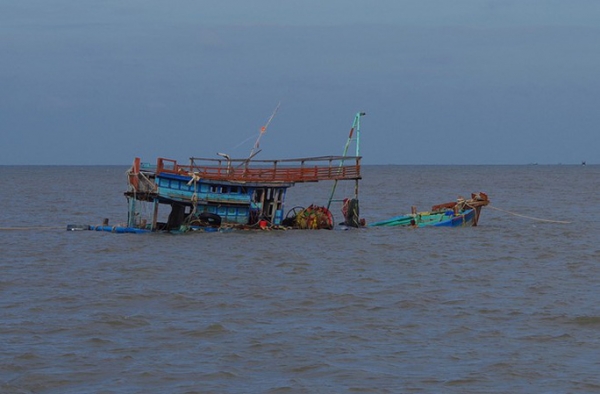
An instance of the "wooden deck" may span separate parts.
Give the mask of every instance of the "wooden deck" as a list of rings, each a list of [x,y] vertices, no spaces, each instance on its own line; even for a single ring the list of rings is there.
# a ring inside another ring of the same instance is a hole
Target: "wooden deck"
[[[332,180],[361,180],[360,165],[361,157],[347,156],[325,156],[300,159],[272,160],[216,159],[190,158],[190,164],[186,165],[179,164],[174,160],[163,158],[158,158],[155,174],[165,173],[186,176],[195,176],[201,179],[245,183],[249,182],[264,183],[291,183],[314,182]]]

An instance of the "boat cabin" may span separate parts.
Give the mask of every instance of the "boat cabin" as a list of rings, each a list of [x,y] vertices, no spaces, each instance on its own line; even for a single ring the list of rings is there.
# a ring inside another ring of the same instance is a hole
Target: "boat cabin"
[[[143,163],[137,157],[128,173],[128,189],[125,195],[129,201],[128,226],[140,228],[146,226],[153,230],[172,230],[184,225],[217,226],[224,224],[243,226],[253,226],[263,219],[275,226],[281,226],[284,220],[285,199],[288,188],[296,183],[329,180],[355,180],[357,192],[360,175],[360,157],[338,156],[326,156],[300,159],[276,160],[220,159],[190,158],[189,164],[183,165],[172,159],[158,158],[156,164]],[[141,217],[140,203],[152,203],[151,224]],[[168,205],[171,209],[166,222],[158,222],[160,205]]]

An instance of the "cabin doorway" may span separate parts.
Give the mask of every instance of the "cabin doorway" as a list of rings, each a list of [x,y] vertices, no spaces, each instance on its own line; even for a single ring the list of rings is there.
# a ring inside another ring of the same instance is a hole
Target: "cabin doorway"
[[[276,187],[278,188],[259,188],[254,191],[252,201],[254,206],[257,207],[256,212],[251,219],[251,224],[255,223],[262,218],[263,218],[275,225],[280,225],[283,218],[283,204],[285,196],[285,188]]]

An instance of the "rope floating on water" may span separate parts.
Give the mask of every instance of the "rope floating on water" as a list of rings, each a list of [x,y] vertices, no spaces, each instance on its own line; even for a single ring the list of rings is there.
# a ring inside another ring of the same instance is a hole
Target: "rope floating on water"
[[[538,221],[554,223],[569,224],[573,222],[567,221],[554,220],[538,218],[520,214],[501,209],[490,205],[486,208],[491,209],[493,209],[516,216],[525,218]]]

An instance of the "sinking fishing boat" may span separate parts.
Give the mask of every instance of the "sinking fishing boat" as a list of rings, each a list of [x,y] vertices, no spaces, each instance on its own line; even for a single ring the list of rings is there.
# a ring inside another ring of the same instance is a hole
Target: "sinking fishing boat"
[[[467,199],[459,197],[456,201],[435,205],[428,212],[417,212],[417,208],[413,206],[410,214],[393,217],[389,219],[372,223],[368,226],[374,227],[379,226],[429,227],[427,226],[446,227],[459,227],[477,226],[479,221],[482,207],[486,206],[490,203],[487,194],[480,192],[471,194],[471,198]]]
[[[234,159],[220,152],[218,158],[202,158],[192,157],[185,165],[173,159],[159,157],[155,163],[144,162],[136,157],[127,173],[128,188],[125,194],[128,204],[127,224],[111,227],[106,220],[101,226],[68,226],[68,230],[88,230],[130,233],[165,231],[172,232],[203,231],[222,231],[230,229],[334,229],[334,222],[330,207],[333,201],[344,202],[344,225],[359,228],[364,222],[359,218],[358,199],[358,187],[361,176],[361,158],[359,154],[360,119],[366,113],[362,112],[356,114],[342,155],[274,160],[256,160],[258,139],[248,158]],[[285,201],[288,189],[297,183],[332,181],[333,185],[327,206],[294,207],[286,213]],[[334,198],[338,181],[354,181],[354,196],[340,201]],[[347,156],[348,148],[352,141],[356,143],[356,156]],[[167,216],[161,213],[164,206],[170,210]],[[267,130],[264,125],[258,138]]]

